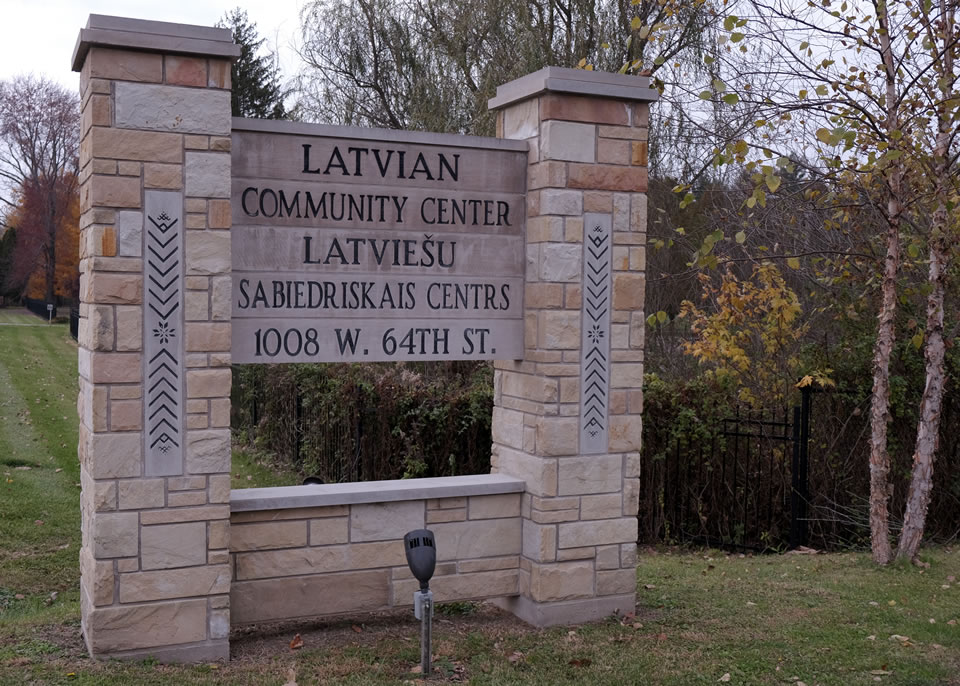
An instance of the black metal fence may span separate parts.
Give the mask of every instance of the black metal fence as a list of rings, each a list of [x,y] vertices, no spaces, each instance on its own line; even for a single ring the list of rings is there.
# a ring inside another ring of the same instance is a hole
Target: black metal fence
[[[811,402],[809,389],[804,389],[800,405],[790,410],[771,411],[739,409],[734,416],[722,419],[714,426],[703,427],[694,437],[675,438],[669,446],[649,445],[657,441],[655,427],[645,427],[645,458],[642,463],[640,509],[640,541],[649,543],[662,541],[761,551],[796,547],[807,543],[807,509],[810,497],[808,486],[808,447]]]
[[[71,306],[69,314],[69,328],[70,334],[74,340],[78,340],[79,316],[79,306]]]
[[[43,319],[56,318],[57,314],[57,309],[56,304],[51,303],[53,306],[52,310],[48,309],[48,301],[41,299],[24,298],[24,305],[30,312]]]

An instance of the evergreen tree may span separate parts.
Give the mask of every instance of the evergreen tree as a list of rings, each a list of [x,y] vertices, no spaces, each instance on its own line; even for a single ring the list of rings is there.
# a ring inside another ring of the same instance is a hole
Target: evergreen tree
[[[234,42],[240,46],[242,53],[231,69],[232,87],[231,103],[233,116],[273,119],[282,119],[288,115],[284,107],[279,70],[276,61],[276,53],[272,51],[260,51],[267,39],[259,36],[255,23],[251,23],[245,10],[237,7],[224,15],[218,26],[232,30]]]

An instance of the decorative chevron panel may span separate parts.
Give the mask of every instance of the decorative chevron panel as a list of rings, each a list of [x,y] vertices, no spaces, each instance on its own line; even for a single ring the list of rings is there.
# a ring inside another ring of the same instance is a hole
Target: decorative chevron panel
[[[612,215],[586,213],[584,217],[582,321],[580,399],[580,454],[607,453],[609,421],[610,339],[612,296]]]
[[[183,474],[184,354],[183,258],[182,197],[179,192],[145,191],[144,270],[144,342],[145,476],[168,476]]]

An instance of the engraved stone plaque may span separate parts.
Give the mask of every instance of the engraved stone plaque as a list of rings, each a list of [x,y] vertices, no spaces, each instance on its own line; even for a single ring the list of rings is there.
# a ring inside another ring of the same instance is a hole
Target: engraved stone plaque
[[[234,130],[232,146],[233,171],[232,188],[232,360],[237,363],[481,359],[520,359],[523,355],[523,304],[526,153],[498,142],[408,132],[277,125],[277,133],[260,130]]]
[[[146,190],[144,196],[144,344],[144,410],[145,476],[169,476],[183,474],[184,432],[184,377],[183,246],[182,195],[178,192]]]
[[[607,452],[609,425],[610,343],[612,295],[612,215],[587,213],[584,217],[582,322],[580,400],[580,454],[597,454]]]

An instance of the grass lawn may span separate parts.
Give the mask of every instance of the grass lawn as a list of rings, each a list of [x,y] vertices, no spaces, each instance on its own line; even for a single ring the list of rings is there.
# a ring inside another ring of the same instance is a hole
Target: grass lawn
[[[927,568],[896,565],[879,570],[864,553],[744,557],[711,551],[643,550],[639,558],[637,614],[584,626],[536,630],[487,605],[460,603],[440,608],[433,634],[439,682],[468,682],[474,684],[786,684],[960,685],[960,546],[926,549]],[[409,612],[235,630],[229,665],[165,666],[148,661],[95,663],[86,657],[79,634],[78,577],[79,517],[76,452],[76,349],[63,325],[47,326],[34,317],[0,312],[0,684],[206,684],[279,686],[294,678],[297,684],[389,684],[422,683],[410,670],[419,660],[418,625]],[[245,454],[234,457],[235,485],[269,485],[275,478],[264,459]],[[292,652],[288,644],[299,632],[305,646]]]

